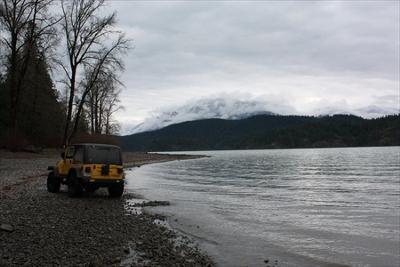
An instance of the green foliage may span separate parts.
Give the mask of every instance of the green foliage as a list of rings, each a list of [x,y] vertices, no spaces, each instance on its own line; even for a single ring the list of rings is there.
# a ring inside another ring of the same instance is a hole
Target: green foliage
[[[56,146],[61,144],[61,131],[64,117],[61,103],[58,102],[58,95],[48,71],[48,66],[43,57],[38,53],[37,49],[33,49],[23,80],[21,98],[19,104],[17,117],[18,125],[18,142],[20,146],[26,143],[43,146],[44,145]],[[0,115],[2,119],[0,120],[1,130],[0,134],[3,138],[3,142],[6,142],[16,134],[10,131],[10,110],[9,99],[10,89],[5,81],[0,87]],[[8,144],[0,144],[5,146]]]
[[[63,119],[63,113],[60,104],[57,99],[57,92],[54,87],[52,80],[48,72],[48,68],[46,62],[37,54],[30,63],[28,69],[24,84],[25,85],[24,92],[21,103],[23,103],[19,116],[20,128],[34,144],[60,144],[60,138]]]
[[[123,149],[133,151],[173,151],[237,149],[284,148],[327,147],[362,146],[375,146],[400,145],[400,116],[396,115],[370,120],[350,115],[340,115],[321,117],[260,115],[241,120],[233,120],[211,119],[180,123],[155,131],[120,137]]]

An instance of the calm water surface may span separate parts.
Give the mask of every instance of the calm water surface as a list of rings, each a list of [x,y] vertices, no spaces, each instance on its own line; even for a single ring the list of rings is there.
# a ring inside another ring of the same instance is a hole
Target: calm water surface
[[[400,147],[373,148],[308,149],[186,152],[192,154],[204,154],[212,157],[193,160],[179,161],[150,165],[129,171],[127,188],[149,199],[168,200],[173,204],[169,207],[163,207],[156,210],[170,216],[170,224],[176,229],[197,239],[201,246],[221,266],[266,266],[264,261],[268,259],[270,265],[289,266],[400,266]]]

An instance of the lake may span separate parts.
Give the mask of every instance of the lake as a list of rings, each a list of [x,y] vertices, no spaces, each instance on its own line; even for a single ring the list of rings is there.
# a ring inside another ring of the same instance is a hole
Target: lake
[[[400,266],[400,147],[372,147],[362,148],[300,149],[183,152],[187,154],[199,154],[211,156],[205,158],[148,165],[129,171],[127,189],[150,200],[169,200],[172,206],[155,208],[154,211],[167,215],[169,223],[174,229],[194,238],[219,266]]]

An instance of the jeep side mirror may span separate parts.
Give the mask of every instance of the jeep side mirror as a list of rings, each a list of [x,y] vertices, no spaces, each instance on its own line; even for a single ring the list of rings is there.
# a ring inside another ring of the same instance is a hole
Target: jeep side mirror
[[[62,152],[61,153],[61,158],[63,158],[64,160],[65,156],[65,151],[64,151]]]

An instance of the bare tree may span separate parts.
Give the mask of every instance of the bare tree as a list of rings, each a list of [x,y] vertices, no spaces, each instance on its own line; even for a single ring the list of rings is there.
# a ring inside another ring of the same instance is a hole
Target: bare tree
[[[119,110],[123,108],[120,103],[119,95],[121,91],[118,87],[120,84],[116,78],[113,73],[105,73],[105,75],[101,77],[91,91],[88,96],[88,100],[86,103],[86,107],[89,113],[91,133],[102,134],[110,135],[118,132],[119,126],[117,122],[113,118],[113,114]]]
[[[114,113],[120,110],[124,110],[124,107],[120,105],[120,103],[119,94],[122,92],[118,89],[112,93],[107,99],[106,97],[104,113],[105,121],[105,129],[104,133],[107,135],[113,134],[117,134],[119,132],[120,128],[120,127],[119,123],[115,121],[113,117]]]
[[[48,49],[50,49],[56,34],[55,26],[58,21],[55,17],[49,14],[48,7],[52,4],[53,0],[1,0],[0,5],[0,23],[4,36],[1,41],[5,45],[7,56],[6,61],[7,71],[7,75],[6,79],[10,94],[11,126],[15,132],[18,123],[17,121],[22,91],[24,87],[23,84],[27,69],[31,59],[33,49],[39,50],[40,54],[45,56]]]
[[[115,21],[115,13],[107,16],[99,16],[100,10],[104,4],[104,0],[73,0],[67,1],[63,0],[61,1],[63,17],[63,29],[65,36],[68,59],[68,64],[62,64],[63,69],[67,77],[67,84],[69,91],[66,119],[63,140],[64,144],[67,144],[77,130],[79,122],[86,96],[92,89],[101,72],[105,69],[104,65],[115,66],[122,65],[120,60],[117,60],[119,54],[128,48],[128,42],[122,34],[114,29]],[[92,74],[90,79],[87,80],[79,79],[79,75],[84,68],[89,69]],[[116,36],[116,41],[110,45],[110,41]],[[78,88],[81,88],[81,94],[78,95]],[[74,111],[74,100],[77,104]],[[112,60],[113,64],[106,64]],[[75,112],[74,120],[72,119]],[[71,123],[73,126],[71,130]]]
[[[81,86],[82,92],[80,100],[75,113],[75,117],[73,121],[74,125],[73,130],[69,138],[70,141],[76,131],[79,124],[79,120],[88,94],[96,90],[100,87],[103,87],[102,94],[106,95],[110,95],[115,85],[121,83],[118,79],[118,73],[124,69],[122,58],[120,57],[128,48],[129,41],[125,39],[123,35],[120,35],[116,41],[108,47],[103,49],[97,53],[94,58],[95,60],[94,65],[90,64],[86,65],[86,77]],[[103,86],[108,83],[110,87]],[[104,77],[108,77],[105,81]]]

